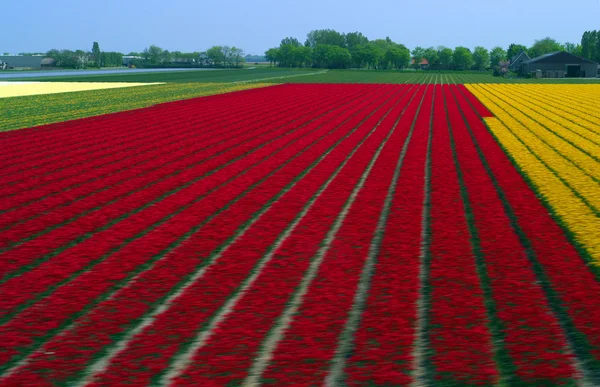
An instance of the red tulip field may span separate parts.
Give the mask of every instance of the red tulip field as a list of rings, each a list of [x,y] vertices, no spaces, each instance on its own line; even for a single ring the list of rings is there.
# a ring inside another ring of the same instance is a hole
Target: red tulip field
[[[485,124],[492,112],[464,85],[401,84],[281,84],[0,133],[0,386],[409,386],[571,386],[600,384],[600,285],[598,274],[503,147]]]

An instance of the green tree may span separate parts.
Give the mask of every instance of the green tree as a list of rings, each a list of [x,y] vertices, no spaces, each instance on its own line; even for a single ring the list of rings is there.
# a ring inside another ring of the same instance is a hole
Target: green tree
[[[81,50],[76,50],[74,54],[76,63],[75,67],[79,69],[86,69],[89,61],[89,57],[87,53],[85,51]]]
[[[503,61],[507,60],[507,53],[502,47],[498,46],[497,46],[493,48],[492,49],[490,53],[490,63],[492,67],[497,67],[501,61]]]
[[[449,70],[452,60],[453,52],[450,48],[442,46],[439,46],[437,49],[438,52],[439,64],[445,66],[447,70],[448,68]]]
[[[270,62],[271,66],[275,65],[279,60],[279,48],[274,47],[276,48],[271,48],[266,51],[265,50],[265,54],[266,60]]]
[[[246,62],[266,62],[268,61],[264,55],[250,54],[248,54],[244,56]]]
[[[224,46],[219,46],[221,47],[221,51],[223,55],[223,60],[225,68],[226,67],[230,67],[232,66],[231,53],[231,47],[226,45],[222,45]]]
[[[298,47],[291,44],[284,44],[282,43],[279,47],[278,51],[279,55],[279,59],[278,61],[280,66],[285,67],[295,67],[295,55],[294,51]]]
[[[230,58],[230,62],[234,65],[232,66],[238,67],[242,66],[245,60],[244,57],[245,54],[243,50],[234,46],[232,46],[229,52]]]
[[[168,50],[164,50],[161,54],[159,60],[160,63],[171,63],[172,61],[172,55]]]
[[[396,69],[402,69],[410,65],[410,51],[405,47],[401,45],[395,45],[395,46],[388,48],[384,56],[387,63],[389,63]]]
[[[297,67],[310,66],[312,63],[311,57],[311,53],[312,49],[289,41],[283,40],[281,44],[278,49],[278,58],[279,66],[284,67]]]
[[[209,62],[211,64],[218,67],[226,65],[225,64],[226,58],[222,46],[213,46],[206,51],[206,55]]]
[[[383,59],[384,54],[379,47],[372,42],[371,42],[355,47],[351,55],[352,61],[355,67],[361,68],[365,66],[369,69],[373,68],[375,69]]]
[[[438,50],[437,51],[434,47],[430,47],[426,49],[425,48],[423,55],[423,57],[427,60],[430,65],[436,65],[440,63],[440,60]]]
[[[298,39],[290,37],[287,37],[283,39],[282,40],[280,44],[281,45],[289,45],[297,47],[301,46],[301,44],[298,40]]]
[[[600,29],[599,31],[595,31],[596,37],[595,41],[596,45],[595,50],[595,56],[592,57],[594,58],[593,60],[599,63],[600,63]]]
[[[366,65],[368,66],[369,61],[368,59],[370,47],[368,44],[363,44],[353,47],[351,54],[353,66],[358,68],[362,68]]]
[[[101,67],[102,66],[101,59],[101,51],[99,47],[99,43],[95,41],[94,40],[92,50],[93,60],[94,60],[97,67]]]
[[[310,31],[307,35],[307,39],[304,46],[310,47],[314,49],[317,45],[321,44],[330,45],[335,45],[341,47],[345,47],[345,37],[340,33],[334,30],[330,29],[323,29],[319,30],[314,30]]]
[[[529,56],[528,50],[526,46],[512,43],[508,48],[507,51],[507,59],[511,61],[512,61],[514,57],[515,57],[523,51],[525,51]]]
[[[556,40],[549,37],[547,37],[539,40],[536,40],[532,46],[528,51],[531,57],[536,57],[550,53],[558,51],[563,51],[564,47],[558,42]]]
[[[304,66],[308,67],[312,66],[312,48],[303,46],[299,46],[295,48],[294,53],[294,57],[296,62],[299,67],[304,67]]]
[[[377,61],[373,63],[373,67],[377,69],[384,70],[388,68],[392,65],[388,60],[386,56],[387,51],[394,48],[395,44],[387,36],[386,39],[378,39],[370,41],[369,44],[373,48],[375,55]]]
[[[74,51],[68,50],[64,50],[50,49],[46,54],[46,56],[52,58],[56,61],[55,64],[56,67],[67,68],[86,68],[89,61],[89,55],[85,52],[81,50]]]
[[[362,45],[366,44],[369,42],[368,38],[363,35],[362,33],[358,32],[352,32],[344,35],[345,42],[345,46],[351,53],[355,50]]]
[[[565,51],[574,55],[578,56],[582,56],[582,48],[581,44],[578,44],[570,42],[566,42],[564,45]]]
[[[202,52],[199,52],[196,59],[198,64],[202,66],[211,66],[212,63],[211,62],[207,55],[206,51]]]
[[[600,31],[584,31],[581,42],[581,56],[590,60],[600,62]]]
[[[371,45],[375,47],[375,48],[378,53],[378,60],[376,64],[375,63],[375,68],[380,70],[384,70],[388,69],[392,65],[388,60],[386,56],[388,50],[392,49],[394,47],[390,39],[388,42],[389,37],[386,39],[377,39],[370,42]]]
[[[425,57],[425,49],[419,46],[418,46],[413,49],[411,53],[414,61],[414,66],[416,69],[420,68],[420,63]]]
[[[458,70],[465,70],[471,68],[474,62],[472,54],[470,50],[465,47],[460,46],[455,48],[452,57],[452,65]]]
[[[155,45],[151,45],[150,47],[144,49],[142,56],[146,62],[150,63],[151,64],[156,64],[160,63],[161,59],[163,56],[163,49]]]
[[[473,68],[476,70],[484,70],[490,67],[490,55],[487,49],[481,46],[475,47],[472,57],[473,59]]]
[[[122,60],[123,54],[116,52],[103,52],[99,55],[101,55],[101,62],[104,67],[115,67],[122,66]]]
[[[315,67],[328,68],[335,68],[340,69],[350,67],[352,59],[349,50],[335,45],[319,44],[313,49],[313,62]]]
[[[351,55],[348,49],[342,47],[336,46],[332,46],[330,50],[330,59],[329,68],[335,68],[340,69],[347,68],[351,66]]]

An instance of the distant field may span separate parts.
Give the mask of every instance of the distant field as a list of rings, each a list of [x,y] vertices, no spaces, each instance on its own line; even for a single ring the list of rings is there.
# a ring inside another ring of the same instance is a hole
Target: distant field
[[[396,71],[331,70],[322,74],[303,77],[297,77],[281,81],[289,83],[382,83],[399,84],[403,83],[430,84],[459,84],[482,83],[539,83],[543,84],[552,83],[564,83],[568,84],[583,83],[600,83],[600,79],[508,79],[500,77],[495,77],[488,73],[433,72],[421,71],[417,72],[411,71],[400,72]]]
[[[285,69],[254,66],[254,69],[225,70],[205,71],[201,70],[195,71],[183,71],[163,72],[145,73],[88,75],[60,76],[34,78],[30,77],[22,79],[11,79],[11,80],[77,82],[161,82],[184,83],[196,82],[207,83],[225,83],[234,82],[271,80],[272,78],[287,77],[278,79],[281,82],[288,82],[290,76],[295,76],[323,71],[318,69]]]
[[[269,85],[262,83],[238,84],[208,83],[174,83],[125,88],[87,91],[5,98],[0,98],[0,128],[0,132],[93,116],[146,107],[161,103],[235,91],[259,87]]]
[[[49,78],[28,78],[24,80],[75,82],[162,82],[185,83],[195,82],[206,83],[221,83],[255,81],[267,81],[273,83],[379,83],[400,84],[404,83],[427,84],[459,84],[482,83],[558,83],[571,84],[600,83],[600,79],[507,79],[493,76],[489,73],[464,72],[390,71],[346,70],[290,69],[274,68],[260,65],[252,69],[204,71],[195,71],[144,73],[67,76],[63,77],[57,76]]]
[[[151,106],[159,103],[185,99],[254,87],[260,87],[264,83],[333,83],[420,84],[472,84],[495,83],[538,83],[542,84],[559,83],[593,83],[600,84],[600,79],[554,79],[531,79],[517,80],[494,77],[490,74],[450,72],[333,70],[326,71],[314,69],[287,69],[263,67],[254,69],[238,70],[190,71],[154,73],[115,74],[43,78],[39,81],[70,82],[167,82],[167,85],[154,85],[136,89],[108,90],[77,92],[53,95],[46,95],[0,99],[0,116],[4,117],[0,124],[0,131],[5,131],[103,114]],[[28,77],[27,81],[37,80]]]

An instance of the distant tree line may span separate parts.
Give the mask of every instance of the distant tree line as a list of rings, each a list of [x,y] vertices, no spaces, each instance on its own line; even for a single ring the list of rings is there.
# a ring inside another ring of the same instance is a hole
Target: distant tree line
[[[370,40],[360,32],[342,33],[329,29],[309,31],[306,41],[302,44],[296,38],[290,37],[283,39],[278,47],[271,48],[265,52],[265,56],[272,65],[283,67],[348,68],[361,68],[382,70],[393,69],[422,68],[425,62],[428,69],[449,70],[484,70],[490,67],[492,58],[490,53],[485,47],[476,47],[473,51],[465,47],[457,47],[453,49],[442,46],[425,48],[416,46],[411,52],[405,45],[393,41],[388,37],[382,39]],[[497,51],[493,54],[502,56],[497,63],[507,55],[503,49],[501,53]]]
[[[508,49],[507,55],[509,60],[522,51],[524,51],[532,58],[552,52],[559,51],[565,51],[577,56],[600,63],[600,30],[598,31],[587,31],[583,33],[581,43],[577,43],[567,42],[563,44],[549,37],[540,40],[536,40],[530,48],[523,45],[511,44]]]
[[[480,45],[472,49],[460,46],[453,49],[443,46],[423,48],[417,46],[411,51],[404,44],[393,42],[390,38],[370,40],[360,32],[341,33],[331,29],[320,29],[309,32],[304,43],[293,37],[283,38],[279,46],[266,51],[264,56],[256,55],[246,55],[242,49],[232,46],[213,46],[205,51],[185,52],[165,50],[153,44],[140,52],[131,52],[127,55],[134,58],[127,62],[137,67],[210,67],[229,68],[242,67],[245,62],[269,62],[273,65],[281,67],[306,67],[340,69],[349,68],[361,68],[382,70],[391,69],[426,68],[430,70],[475,70],[480,71],[492,69],[498,74],[506,71],[508,62],[524,50],[531,58],[556,51],[565,51],[600,63],[600,31],[588,31],[584,32],[580,43],[567,42],[563,44],[549,37],[534,41],[530,47],[514,43],[505,49],[499,46],[494,47],[490,50]],[[94,42],[91,51],[50,49],[45,55],[56,60],[53,66],[65,68],[114,67],[123,65],[123,53],[101,51],[98,42]],[[19,55],[42,55],[45,53],[20,53]]]
[[[416,46],[411,52],[402,44],[394,42],[389,38],[370,40],[360,32],[343,33],[330,29],[310,30],[304,43],[293,37],[285,37],[278,46],[265,51],[265,58],[273,65],[281,67],[306,67],[338,69],[343,68],[389,69],[426,68],[430,70],[473,70],[480,71],[492,69],[498,73],[505,71],[509,61],[524,50],[531,58],[556,51],[565,51],[600,62],[600,31],[590,31],[583,34],[581,44],[569,43],[562,44],[549,37],[535,41],[531,47],[512,43],[507,49],[497,46],[489,50],[481,45],[472,49],[460,46],[453,49],[442,46],[425,48]]]
[[[594,61],[600,63],[600,30],[596,31],[588,31],[584,32],[581,42],[581,56]]]
[[[229,68],[242,67],[247,57],[241,48],[226,46],[214,46],[203,52],[185,52],[165,50],[155,45],[151,45],[140,52],[131,52],[126,55],[134,58],[127,62],[136,67],[212,67]],[[94,42],[90,51],[76,50],[64,50],[53,49],[44,54],[55,60],[53,67],[80,69],[98,67],[114,67],[123,66],[123,60],[124,54],[117,52],[109,52],[101,51],[98,42]],[[267,61],[263,56],[255,56],[253,61]],[[34,52],[29,55],[36,55]]]
[[[123,54],[118,52],[107,52],[101,51],[98,42],[94,42],[91,51],[75,50],[75,51],[64,49],[60,50],[56,49],[52,49],[45,53],[46,56],[54,59],[55,61],[52,66],[56,67],[65,68],[83,69],[87,68],[114,67],[122,66],[122,60]]]
[[[230,68],[242,67],[245,61],[245,54],[242,49],[232,46],[214,46],[203,52],[185,52],[165,50],[155,45],[151,45],[140,52],[132,52],[127,55],[137,58],[130,62],[137,67],[207,67]]]
[[[391,69],[403,69],[410,65],[410,51],[404,45],[393,42],[389,37],[371,41],[360,32],[342,33],[330,29],[314,30],[308,33],[306,41],[303,45],[295,38],[289,37],[282,40],[280,45],[265,52],[266,60],[280,67],[302,67],[335,68],[339,69],[348,68]]]
[[[249,54],[244,57],[246,62],[248,63],[251,62],[267,62],[266,57],[263,55],[253,55]]]

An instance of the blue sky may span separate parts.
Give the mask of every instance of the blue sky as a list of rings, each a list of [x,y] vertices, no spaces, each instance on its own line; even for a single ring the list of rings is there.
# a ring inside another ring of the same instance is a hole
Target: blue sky
[[[409,47],[446,45],[452,48],[459,45],[471,48],[480,45],[490,48],[497,45],[506,47],[512,42],[529,45],[536,39],[550,36],[562,42],[580,42],[583,31],[600,29],[600,0],[582,0],[578,2],[566,2],[555,0],[458,0],[454,1],[432,0],[423,1],[383,0],[376,1],[360,0],[333,1],[327,0],[306,0],[290,2],[283,0],[231,0],[227,1],[185,0],[107,0],[97,1],[63,0],[56,2],[41,0],[22,1],[16,0],[4,0],[0,10],[2,30],[0,34],[0,52],[46,51],[52,48],[91,49],[93,41],[98,41],[102,50],[127,52],[141,51],[152,43],[172,51],[201,51],[213,45],[232,45],[244,49],[246,53],[261,54],[268,48],[278,45],[281,39],[287,36],[295,37],[304,42],[307,32],[313,29],[332,28],[342,32],[360,31],[370,39],[388,37]]]

